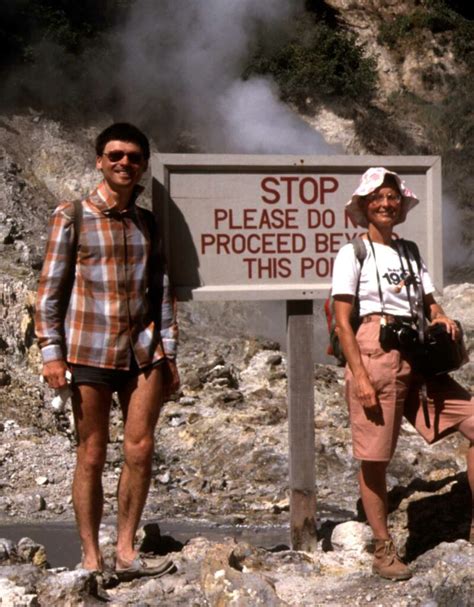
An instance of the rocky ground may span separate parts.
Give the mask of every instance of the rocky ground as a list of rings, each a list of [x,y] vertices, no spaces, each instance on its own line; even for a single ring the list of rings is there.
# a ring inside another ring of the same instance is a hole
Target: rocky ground
[[[174,572],[163,576],[120,583],[114,575],[97,577],[83,570],[50,569],[39,564],[44,556],[42,547],[25,538],[15,546],[0,543],[0,549],[12,555],[0,569],[0,594],[5,604],[18,606],[57,605],[99,605],[107,602],[112,605],[149,606],[161,605],[190,607],[223,606],[255,607],[371,605],[396,607],[472,605],[472,563],[474,547],[463,540],[440,544],[417,559],[415,576],[410,581],[394,583],[367,574],[371,558],[366,549],[366,527],[358,523],[347,523],[338,527],[340,541],[331,552],[304,553],[287,550],[271,552],[229,539],[219,542],[211,542],[203,537],[194,538],[178,551],[167,554],[175,566]]]
[[[469,495],[465,472],[465,442],[454,436],[433,447],[427,447],[408,425],[404,426],[389,475],[392,534],[416,573],[412,580],[394,585],[370,576],[370,533],[357,502],[356,467],[351,457],[349,430],[342,394],[342,369],[328,365],[315,366],[315,420],[319,542],[316,554],[292,551],[284,544],[267,550],[233,540],[196,537],[183,546],[176,542],[159,542],[156,526],[149,527],[145,548],[155,554],[171,551],[177,570],[160,578],[119,583],[113,579],[97,581],[82,571],[73,572],[47,569],[45,550],[23,539],[18,545],[0,540],[0,594],[13,605],[92,604],[106,595],[113,605],[144,605],[469,605],[472,593],[474,553],[467,541],[470,518]],[[153,481],[143,520],[158,523],[164,519],[199,521],[204,529],[221,526],[237,538],[243,529],[287,528],[289,517],[288,486],[288,445],[286,415],[286,359],[278,344],[264,339],[236,337],[232,326],[218,326],[211,337],[206,329],[207,312],[186,303],[181,310],[182,338],[180,369],[183,382],[180,394],[165,405],[157,428]],[[14,376],[0,390],[2,405],[0,459],[0,523],[73,520],[70,495],[75,443],[69,405],[63,414],[55,412],[50,405],[52,395],[25,364],[21,376]],[[103,530],[104,551],[112,554],[115,493],[121,461],[121,421],[118,407],[113,409],[108,457],[104,476],[106,525]],[[442,302],[450,314],[464,321],[468,342],[472,344],[474,285],[448,286]],[[17,319],[28,315],[28,292],[24,292],[25,300],[10,309]],[[472,385],[472,362],[457,373],[464,385]]]

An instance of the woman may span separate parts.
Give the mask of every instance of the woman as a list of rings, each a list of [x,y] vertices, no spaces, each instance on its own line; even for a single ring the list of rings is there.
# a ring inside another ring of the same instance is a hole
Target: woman
[[[431,444],[457,429],[471,442],[468,451],[468,482],[474,496],[474,402],[469,393],[447,375],[427,381],[428,408],[422,406],[419,392],[424,380],[413,371],[407,356],[397,347],[382,347],[379,340],[381,329],[384,325],[403,320],[408,328],[413,322],[421,299],[430,322],[444,325],[453,340],[458,337],[458,328],[454,321],[447,317],[433,296],[434,288],[423,262],[418,269],[416,257],[393,238],[394,226],[405,221],[407,214],[419,201],[397,174],[382,168],[370,168],[364,174],[346,209],[352,220],[368,230],[364,238],[367,254],[362,264],[356,257],[354,248],[350,243],[341,248],[335,261],[332,292],[335,300],[336,324],[341,346],[347,361],[346,374],[346,396],[350,415],[354,456],[361,461],[359,480],[362,503],[375,540],[373,572],[387,579],[400,580],[411,578],[411,572],[399,557],[390,537],[387,524],[388,511],[387,506],[386,470],[395,449],[403,414]],[[356,293],[359,297],[362,323],[355,336],[350,320]],[[432,403],[436,396],[436,410]],[[474,535],[471,525],[471,542]]]

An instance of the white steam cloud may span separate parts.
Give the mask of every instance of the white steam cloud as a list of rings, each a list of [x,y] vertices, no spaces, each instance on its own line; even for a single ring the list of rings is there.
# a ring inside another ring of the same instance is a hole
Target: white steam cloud
[[[334,154],[337,150],[295,115],[279,98],[277,88],[270,79],[254,78],[244,81],[241,74],[257,42],[258,35],[268,44],[276,44],[294,11],[302,8],[302,0],[202,0],[160,1],[138,0],[132,6],[130,17],[120,36],[123,46],[123,61],[118,67],[119,89],[126,92],[126,114],[132,121],[137,115],[152,128],[154,122],[165,125],[162,142],[167,152],[172,150],[174,141],[166,140],[166,134],[188,129],[197,139],[199,147],[205,152],[294,153]]]
[[[228,87],[217,101],[217,111],[220,116],[225,145],[228,150],[235,150],[245,153],[291,153],[334,154],[336,148],[330,145],[315,131],[310,128],[278,98],[278,91],[272,82],[262,78],[254,78],[245,82],[237,81]]]
[[[284,43],[289,28],[294,27],[294,15],[304,10],[304,0],[136,0],[129,6],[124,23],[105,35],[106,39],[86,46],[81,56],[71,55],[39,30],[36,38],[40,40],[34,48],[35,62],[12,71],[4,83],[1,105],[15,108],[23,104],[37,106],[63,118],[79,116],[83,122],[129,121],[141,127],[156,141],[162,152],[190,151],[189,143],[202,152],[328,154],[341,153],[341,149],[330,145],[280,100],[277,85],[270,78],[254,77],[245,80],[242,75],[259,46],[275,48]]]
[[[448,275],[458,276],[459,270],[462,272],[469,268],[473,268],[474,253],[472,249],[463,241],[462,236],[464,229],[463,224],[464,220],[462,212],[450,193],[444,191],[443,196],[443,210],[442,214],[443,228],[443,243],[444,265],[447,270]]]

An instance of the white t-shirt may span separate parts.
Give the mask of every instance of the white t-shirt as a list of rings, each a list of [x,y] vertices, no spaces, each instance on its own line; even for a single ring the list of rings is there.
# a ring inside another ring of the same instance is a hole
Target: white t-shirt
[[[405,257],[400,249],[403,264],[403,268],[397,250],[393,247],[373,242],[375,252],[376,262],[369,241],[363,238],[367,251],[367,255],[360,270],[360,263],[355,254],[354,248],[351,243],[346,244],[339,250],[334,265],[332,285],[332,295],[356,295],[360,272],[359,292],[360,308],[360,316],[382,312],[378,288],[376,269],[378,269],[383,298],[383,313],[399,316],[411,316],[410,307],[407,294],[407,290],[402,281],[408,274],[409,267]],[[424,262],[418,276],[418,267],[416,261],[410,258],[413,271],[417,274],[416,279],[419,285],[421,279],[425,295],[434,292],[434,287]],[[414,303],[414,289],[410,285],[410,296]]]

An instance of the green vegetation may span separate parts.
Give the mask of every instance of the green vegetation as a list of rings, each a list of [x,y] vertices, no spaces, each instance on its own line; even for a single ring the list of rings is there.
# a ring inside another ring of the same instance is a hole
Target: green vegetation
[[[459,59],[463,61],[472,68],[474,68],[474,22],[470,21],[463,21],[457,30],[453,42],[454,50]]]
[[[381,24],[377,41],[393,50],[402,49],[408,44],[423,43],[419,35],[426,29],[435,34],[441,34],[447,32],[454,32],[453,47],[458,59],[474,66],[474,23],[467,19],[466,4],[452,0],[424,0],[421,5],[414,9],[410,14],[399,15],[392,20]]]
[[[2,49],[0,67],[5,68],[27,64],[34,64],[40,51],[42,44],[52,43],[62,48],[65,53],[74,55],[78,54],[89,44],[98,38],[121,18],[133,0],[83,0],[79,2],[74,0],[6,0],[2,5],[2,20],[0,24],[0,35],[2,42]]]
[[[364,57],[363,48],[357,44],[354,36],[340,27],[333,25],[324,19],[316,19],[310,12],[299,16],[289,32],[287,40],[275,49],[258,49],[245,72],[246,77],[257,74],[271,75],[277,81],[283,99],[294,103],[303,111],[307,105],[308,99],[313,103],[336,98],[343,104],[349,100],[369,101],[372,96],[377,79],[375,68],[375,63],[372,59]]]
[[[389,101],[398,116],[405,116],[409,124],[416,124],[422,126],[426,144],[414,153],[438,155],[442,157],[443,181],[445,190],[449,193],[462,211],[463,227],[462,237],[465,244],[471,247],[474,241],[474,214],[472,200],[472,191],[473,187],[472,168],[474,164],[474,115],[472,111],[472,100],[474,96],[474,79],[466,80],[451,91],[441,103],[429,103],[410,93],[402,92],[392,95]],[[400,147],[398,152],[411,153],[404,147]]]
[[[432,89],[449,85],[449,93],[443,100],[436,103],[429,103],[405,92],[393,96],[390,100],[395,113],[401,115],[412,116],[415,122],[423,126],[427,143],[426,153],[437,154],[443,156],[443,168],[447,181],[453,185],[462,204],[470,204],[471,197],[458,185],[471,181],[470,171],[474,163],[474,116],[472,112],[472,101],[474,94],[474,80],[470,78],[460,78],[442,72],[443,65],[439,64],[437,69],[427,70],[423,75],[424,83]],[[474,70],[474,25],[470,3],[459,0],[422,0],[419,6],[408,15],[400,15],[390,22],[384,23],[380,29],[379,42],[393,49],[400,48],[401,52],[408,45],[423,44],[421,35],[424,28],[435,34],[449,33],[449,38],[438,37],[438,42],[441,46],[437,50],[440,55],[444,52],[442,47],[443,41],[450,40],[457,59],[465,63],[468,70]]]

